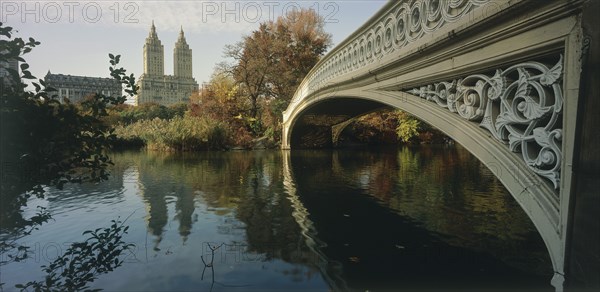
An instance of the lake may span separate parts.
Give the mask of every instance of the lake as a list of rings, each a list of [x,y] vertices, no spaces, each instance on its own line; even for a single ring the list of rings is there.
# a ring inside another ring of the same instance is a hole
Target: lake
[[[34,253],[25,261],[0,267],[5,290],[13,290],[14,284],[43,279],[41,267],[66,250],[70,243],[84,240],[83,231],[109,226],[113,219],[125,220],[130,229],[124,240],[136,246],[126,255],[124,265],[96,280],[91,286],[109,291],[138,290],[263,291],[293,290],[297,291],[364,290],[533,289],[551,292],[552,267],[544,244],[531,221],[499,181],[482,163],[461,146],[446,146],[282,151],[277,150],[186,153],[173,154],[138,151],[114,152],[110,180],[97,184],[68,185],[63,190],[49,189],[45,199],[31,199],[23,213],[33,215],[36,206],[44,206],[54,217],[31,234],[17,239],[21,244],[28,245]]]

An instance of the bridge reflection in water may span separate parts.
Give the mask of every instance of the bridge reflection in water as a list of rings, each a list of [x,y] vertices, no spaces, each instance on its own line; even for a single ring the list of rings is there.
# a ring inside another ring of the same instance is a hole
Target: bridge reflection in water
[[[343,284],[354,290],[383,289],[403,290],[488,289],[527,289],[552,290],[548,282],[552,274],[551,264],[541,238],[527,216],[485,166],[461,147],[441,146],[366,151],[349,150],[284,152],[284,161],[289,161],[292,170],[285,169],[288,164],[284,162],[284,172],[290,171],[296,186],[292,193],[298,194],[297,211],[300,225],[305,225],[313,236],[306,236],[309,243],[315,234],[320,239],[318,245],[328,261],[343,266],[342,272],[331,279],[343,279]]]

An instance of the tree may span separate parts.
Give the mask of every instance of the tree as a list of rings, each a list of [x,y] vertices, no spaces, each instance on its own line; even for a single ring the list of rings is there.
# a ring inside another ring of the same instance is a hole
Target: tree
[[[402,111],[396,111],[397,115],[398,122],[398,126],[396,128],[396,132],[400,140],[405,143],[408,143],[410,140],[419,135],[420,122],[414,117]]]
[[[289,103],[297,87],[305,76],[319,60],[331,44],[331,35],[324,32],[324,19],[313,10],[302,9],[291,11],[274,21],[265,22],[260,25],[259,29],[254,31],[240,42],[234,45],[230,45],[225,48],[225,56],[233,59],[233,63],[222,66],[224,70],[230,73],[239,85],[241,96],[245,97],[248,104],[247,114],[260,122],[261,104],[273,106],[271,110],[279,116]],[[257,130],[256,134],[263,130],[261,125]],[[270,127],[278,127],[276,123]],[[273,123],[280,122],[280,118]]]
[[[281,40],[282,47],[278,47],[281,51],[282,55],[279,59],[281,65],[275,67],[276,73],[272,77],[270,81],[272,84],[272,95],[289,102],[291,99],[297,87],[308,73],[321,58],[331,44],[331,35],[325,32],[324,27],[324,19],[313,10],[307,9],[291,10],[284,16],[277,19],[274,23],[270,23],[270,29],[274,31],[278,39]]]
[[[193,94],[190,98],[192,100],[191,109],[192,113],[197,116],[207,116],[215,120],[227,122],[233,117],[240,115],[241,110],[237,100],[238,88],[233,78],[225,72],[216,71],[211,77],[210,81],[203,86],[202,90]]]
[[[245,148],[251,146],[252,138],[250,133],[254,120],[247,115],[246,100],[240,99],[239,88],[234,78],[227,72],[217,70],[211,77],[210,81],[204,85],[201,91],[194,93],[191,97],[192,102],[190,106],[190,111],[193,116],[206,117],[218,122],[222,122],[228,125],[230,136],[228,140],[236,146],[240,146]]]
[[[237,83],[241,85],[242,95],[246,97],[249,103],[248,113],[251,118],[257,119],[259,111],[259,98],[264,97],[268,94],[267,86],[268,80],[268,76],[274,74],[273,69],[275,65],[275,55],[270,46],[276,41],[270,37],[266,24],[261,24],[260,29],[252,33],[251,36],[246,36],[243,41],[233,45],[226,46],[225,51],[226,56],[234,59],[235,64],[229,68],[228,72],[230,72],[235,79]]]

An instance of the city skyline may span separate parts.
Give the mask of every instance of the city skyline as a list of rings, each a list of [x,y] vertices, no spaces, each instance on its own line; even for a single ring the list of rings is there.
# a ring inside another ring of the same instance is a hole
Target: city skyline
[[[178,103],[184,103],[188,101],[193,92],[198,90],[199,86],[197,82],[193,77],[193,71],[192,67],[193,61],[192,50],[187,43],[184,32],[182,27],[180,30],[178,39],[174,46],[173,54],[174,68],[172,75],[165,72],[164,63],[165,57],[164,46],[158,36],[154,23],[153,21],[148,37],[145,42],[143,51],[144,57],[144,72],[136,82],[139,87],[134,104],[138,105],[151,102],[167,105]]]
[[[157,28],[160,39],[167,44],[175,43],[182,27],[196,56],[193,61],[194,78],[201,84],[208,81],[217,64],[226,60],[223,56],[223,50],[226,45],[235,43],[257,28],[261,22],[275,19],[286,11],[299,7],[315,9],[324,17],[326,23],[325,30],[333,36],[333,47],[342,41],[371,17],[387,1],[286,1],[282,2],[246,1],[205,1],[201,2],[183,1],[159,1],[139,2],[107,1],[63,2],[3,1],[0,8],[0,20],[18,31],[12,36],[26,39],[32,37],[42,43],[25,57],[34,76],[41,79],[47,71],[73,75],[100,77],[109,77],[108,53],[121,55],[121,66],[139,78],[143,72],[142,45],[153,20]],[[164,67],[168,73],[174,69],[173,60],[166,57]],[[164,49],[172,50],[169,45]]]

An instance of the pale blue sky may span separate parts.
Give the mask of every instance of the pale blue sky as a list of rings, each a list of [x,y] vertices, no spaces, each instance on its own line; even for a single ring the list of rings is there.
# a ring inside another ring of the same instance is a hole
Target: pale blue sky
[[[387,2],[383,0],[311,1],[108,1],[2,1],[0,3],[0,21],[18,30],[16,36],[24,38],[33,37],[43,43],[25,57],[34,75],[41,79],[49,69],[54,73],[91,76],[108,77],[108,53],[121,54],[122,66],[137,77],[143,72],[142,55],[144,42],[149,32],[150,24],[154,19],[158,35],[165,47],[165,74],[173,74],[173,49],[181,24],[187,40],[193,51],[193,73],[199,84],[208,81],[216,64],[223,61],[223,48],[240,40],[242,36],[256,29],[260,22],[275,18],[289,9],[300,6],[316,8],[326,19],[326,31],[333,34],[334,45],[338,44],[364,23]]]

